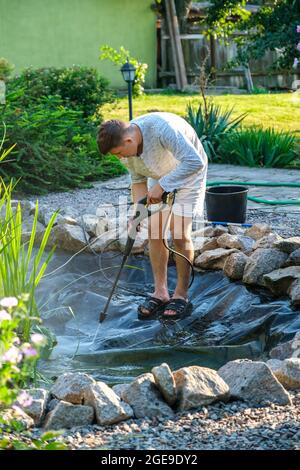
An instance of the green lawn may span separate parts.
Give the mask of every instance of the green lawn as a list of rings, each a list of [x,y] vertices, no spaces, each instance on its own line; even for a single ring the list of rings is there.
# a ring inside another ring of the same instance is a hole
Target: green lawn
[[[213,97],[214,101],[224,107],[234,107],[234,115],[238,115],[246,112],[248,115],[244,121],[244,125],[248,126],[255,125],[265,127],[273,127],[277,130],[292,131],[297,137],[300,153],[300,94],[296,95],[291,93],[281,93],[277,94],[230,95],[217,96]],[[159,111],[172,112],[184,116],[187,104],[190,103],[197,105],[200,101],[200,95],[192,94],[156,94],[152,95],[146,95],[134,99],[133,104],[133,112],[135,117],[153,111]],[[128,106],[127,97],[119,99],[117,103],[113,105],[109,104],[104,106],[103,111],[104,119],[115,119],[128,120]]]

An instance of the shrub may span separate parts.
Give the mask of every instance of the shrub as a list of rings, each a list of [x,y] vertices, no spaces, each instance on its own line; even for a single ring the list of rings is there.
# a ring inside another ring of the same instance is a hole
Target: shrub
[[[114,100],[113,92],[109,89],[107,80],[99,75],[96,69],[88,67],[73,66],[69,68],[65,67],[61,68],[52,67],[35,69],[31,68],[26,69],[19,75],[10,80],[8,88],[8,92],[18,92],[23,89],[25,92],[19,101],[19,106],[26,107],[32,102],[36,103],[42,100],[47,96],[52,95],[56,95],[60,97],[62,105],[66,108],[82,111],[84,117],[91,116],[98,110],[98,116],[100,116],[99,110],[103,104]]]
[[[23,98],[24,91],[20,91],[21,96],[18,94],[10,97],[5,112],[4,117],[9,135],[5,143],[6,148],[17,142],[16,146],[9,161],[0,166],[0,175],[8,182],[11,178],[20,179],[18,189],[28,193],[41,194],[51,191],[62,191],[78,187],[87,187],[88,181],[107,177],[103,172],[104,164],[108,161],[99,155],[96,142],[96,127],[94,122],[84,117],[81,110],[73,110],[64,106],[62,99],[58,96],[45,96],[37,102],[32,102],[24,108],[20,107],[19,103]],[[123,166],[110,161],[112,165],[111,172],[114,176],[126,172]]]
[[[230,135],[240,124],[246,116],[246,114],[241,115],[233,119],[232,118],[233,109],[222,111],[221,107],[211,102],[207,103],[205,102],[200,104],[198,108],[193,107],[190,103],[187,107],[187,114],[186,119],[195,130],[203,145],[205,151],[208,157],[209,161],[216,161],[218,157],[218,147],[226,135]]]
[[[277,132],[273,129],[260,129],[256,127],[251,128],[243,129],[225,136],[220,145],[219,150],[219,154],[222,162],[240,165],[245,165],[253,167],[286,167],[298,158],[295,149],[295,138],[291,133],[283,132]]]

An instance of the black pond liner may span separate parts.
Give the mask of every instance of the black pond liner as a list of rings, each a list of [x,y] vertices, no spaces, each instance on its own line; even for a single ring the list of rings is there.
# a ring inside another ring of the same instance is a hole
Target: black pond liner
[[[143,298],[142,294],[153,292],[153,281],[149,258],[142,256],[131,256],[120,280],[120,285],[138,293],[129,292],[119,289],[112,300],[106,320],[99,326],[98,319],[112,285],[99,270],[97,259],[94,255],[82,254],[77,256],[63,268],[44,279],[38,288],[37,295],[45,325],[55,333],[58,343],[48,360],[40,361],[40,372],[49,377],[55,377],[67,371],[80,371],[89,373],[97,379],[112,383],[126,382],[166,361],[173,370],[184,366],[199,365],[217,369],[230,360],[241,358],[257,359],[264,356],[267,351],[279,342],[289,340],[300,328],[300,312],[292,307],[288,297],[276,299],[263,289],[253,290],[238,282],[232,282],[220,271],[196,272],[194,283],[190,289],[190,299],[194,305],[192,315],[176,322],[138,321],[136,310]],[[111,266],[120,266],[121,256],[105,253],[102,258],[105,276],[113,280],[117,269]],[[69,254],[56,252],[48,270],[50,272],[70,258]],[[170,265],[168,271],[170,291],[174,290],[176,282],[176,270],[174,265]]]

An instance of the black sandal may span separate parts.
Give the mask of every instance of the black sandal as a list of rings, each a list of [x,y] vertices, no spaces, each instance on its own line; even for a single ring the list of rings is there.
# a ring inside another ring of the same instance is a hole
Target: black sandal
[[[141,320],[151,320],[155,319],[158,315],[160,313],[163,311],[166,305],[166,302],[162,301],[162,300],[155,297],[148,297],[143,304],[139,305],[138,310],[138,319]],[[149,312],[145,313],[141,310],[146,308]]]
[[[193,308],[193,304],[190,302],[183,299],[177,298],[175,298],[170,300],[167,304],[165,304],[164,310],[171,310],[176,312],[175,314],[169,315],[163,314],[162,317],[165,320],[175,320],[183,318],[187,316],[191,313]]]

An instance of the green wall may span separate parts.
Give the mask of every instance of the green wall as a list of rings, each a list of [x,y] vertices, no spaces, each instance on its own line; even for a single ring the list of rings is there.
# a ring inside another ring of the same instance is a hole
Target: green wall
[[[108,78],[114,87],[125,87],[119,68],[106,61],[99,61],[99,49],[101,45],[107,44],[115,48],[123,46],[130,51],[131,55],[148,64],[148,70],[146,82],[146,87],[156,87],[156,18],[154,12],[149,8],[153,0],[0,0],[0,57],[4,57],[14,64],[17,71],[29,66],[37,67],[48,66],[69,66],[76,64],[96,67],[104,76]]]

